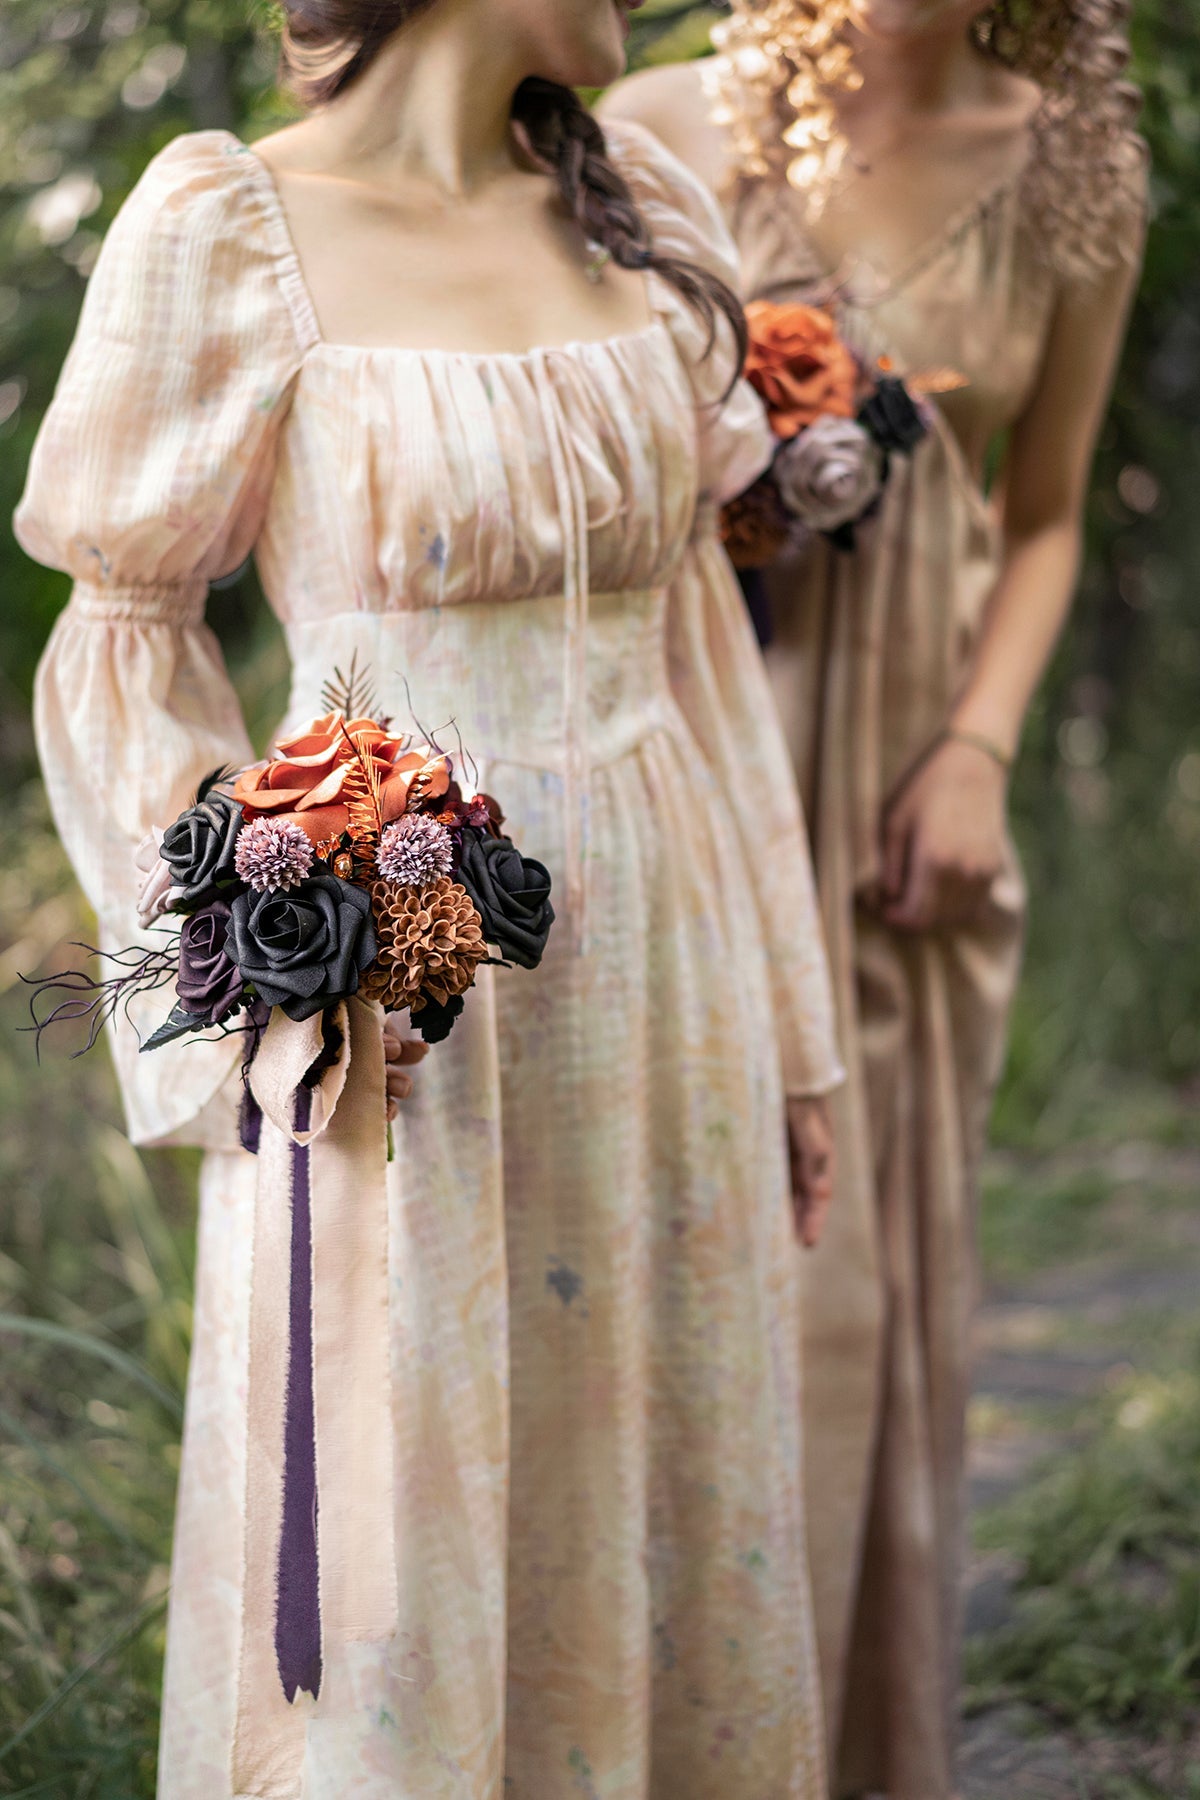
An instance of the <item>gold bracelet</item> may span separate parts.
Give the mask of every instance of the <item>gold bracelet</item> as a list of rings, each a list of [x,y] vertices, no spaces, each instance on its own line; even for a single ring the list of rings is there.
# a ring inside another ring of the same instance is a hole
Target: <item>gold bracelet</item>
[[[943,734],[943,741],[959,742],[977,749],[995,761],[1006,773],[1011,771],[1014,758],[997,743],[986,735],[969,730],[955,727],[947,727]]]

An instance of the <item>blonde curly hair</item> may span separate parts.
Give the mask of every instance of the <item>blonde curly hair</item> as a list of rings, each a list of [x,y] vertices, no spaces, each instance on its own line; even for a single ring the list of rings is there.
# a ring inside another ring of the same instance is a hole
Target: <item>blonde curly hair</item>
[[[1027,203],[1039,237],[1058,266],[1078,272],[1097,271],[1128,254],[1131,215],[1140,214],[1145,144],[1134,128],[1141,95],[1127,79],[1129,0],[991,0],[971,23],[972,39],[984,55],[1039,84],[1044,95],[1033,122],[1036,144],[1025,175]],[[773,175],[785,178],[804,193],[813,212],[821,210],[846,167],[848,150],[837,120],[838,96],[861,86],[851,37],[857,0],[732,0],[732,14],[712,31],[717,54],[707,69],[714,118],[729,135],[734,186]]]

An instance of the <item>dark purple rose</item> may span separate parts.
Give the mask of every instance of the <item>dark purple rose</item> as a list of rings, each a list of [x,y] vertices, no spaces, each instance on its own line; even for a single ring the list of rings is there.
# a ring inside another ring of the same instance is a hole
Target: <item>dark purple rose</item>
[[[885,453],[908,453],[928,434],[928,426],[924,413],[901,379],[891,376],[883,376],[878,381],[875,391],[864,403],[859,412],[858,420]]]
[[[498,948],[503,959],[533,969],[540,962],[555,914],[550,902],[551,878],[543,864],[523,856],[508,837],[493,837],[467,827],[463,833],[457,880],[466,890],[479,912],[485,940]]]
[[[179,952],[180,963],[177,987],[180,1005],[184,1011],[206,1024],[218,1024],[237,1008],[245,992],[245,980],[227,953],[226,946],[231,907],[223,901],[216,900],[185,919],[181,930]]]
[[[226,950],[243,977],[269,1006],[279,1006],[287,1016],[300,1022],[358,991],[360,973],[371,963],[377,951],[368,890],[329,874],[316,874],[286,892],[242,892],[231,901]]]
[[[227,794],[210,789],[201,800],[184,812],[163,834],[159,855],[171,870],[174,887],[179,890],[172,903],[175,907],[192,909],[214,898],[219,888],[239,885],[234,859],[236,841],[243,822],[241,807]]]

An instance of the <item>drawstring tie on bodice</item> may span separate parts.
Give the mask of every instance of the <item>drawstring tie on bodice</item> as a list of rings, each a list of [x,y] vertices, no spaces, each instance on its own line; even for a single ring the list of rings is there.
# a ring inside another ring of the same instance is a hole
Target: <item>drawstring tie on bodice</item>
[[[588,740],[588,696],[587,643],[590,583],[588,499],[580,458],[550,365],[551,351],[540,352],[533,358],[531,366],[543,423],[563,538],[564,645],[563,714],[564,887],[571,948],[574,955],[586,954],[588,943],[588,859],[590,836],[590,758]],[[562,368],[576,384],[581,379],[573,360],[563,357]]]

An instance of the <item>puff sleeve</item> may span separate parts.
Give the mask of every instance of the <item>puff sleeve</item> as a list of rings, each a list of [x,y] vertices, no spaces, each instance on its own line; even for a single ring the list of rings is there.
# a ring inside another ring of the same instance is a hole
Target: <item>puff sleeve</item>
[[[168,824],[187,803],[202,775],[221,764],[244,765],[253,755],[218,644],[203,620],[208,583],[239,568],[256,541],[270,493],[276,440],[303,353],[299,323],[279,276],[284,261],[259,184],[269,176],[224,132],[178,138],[151,163],[107,235],[86,295],[77,334],[33,452],[14,530],[29,555],[74,577],[72,595],[51,636],[36,679],[34,726],[54,820],[98,919],[101,949],[163,945],[162,935],[137,930],[135,848],[150,828]],[[137,1032],[122,1020],[114,1029],[114,1052],[131,1136],[138,1142],[228,1142],[234,1102],[225,1080],[241,1059],[240,1039],[187,1040],[139,1058]],[[143,1035],[161,1020],[171,996],[158,993],[133,1003],[133,1022]]]
[[[733,369],[732,337],[724,333],[706,357],[707,332],[697,313],[672,289],[660,281],[661,308],[696,395],[701,500],[694,532],[670,589],[667,614],[668,656],[673,691],[713,776],[726,794],[755,890],[769,965],[785,1088],[794,1095],[828,1092],[844,1078],[835,1038],[832,991],[806,830],[794,774],[764,667],[735,576],[717,535],[717,506],[748,487],[770,462],[775,444],[757,394],[741,379],[723,402]],[[651,229],[656,248],[701,264],[738,291],[737,253],[713,199],[693,175],[643,127],[621,120],[604,126],[609,148]]]

